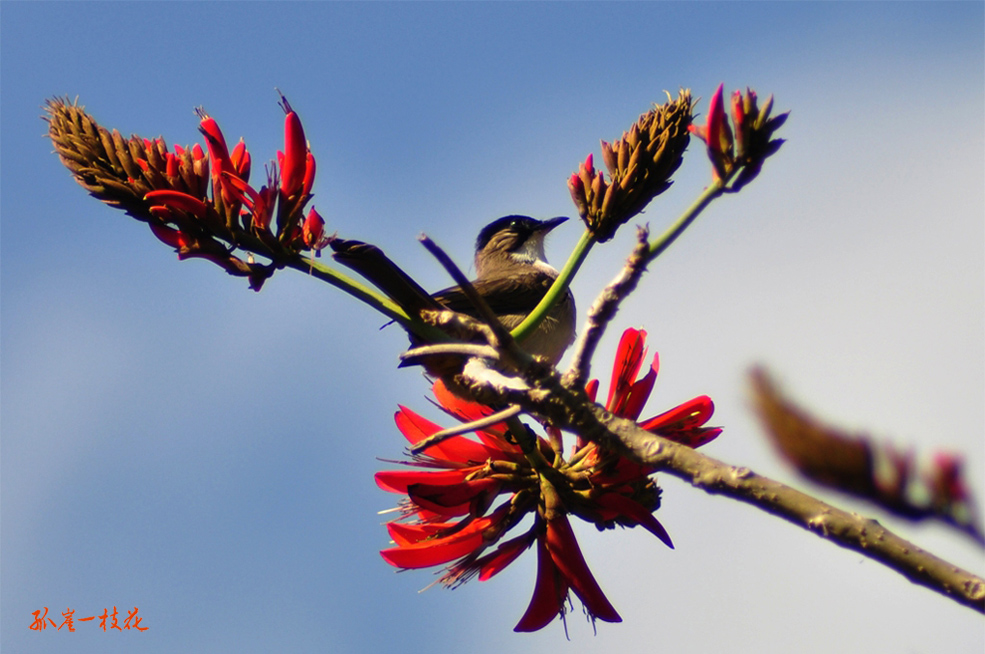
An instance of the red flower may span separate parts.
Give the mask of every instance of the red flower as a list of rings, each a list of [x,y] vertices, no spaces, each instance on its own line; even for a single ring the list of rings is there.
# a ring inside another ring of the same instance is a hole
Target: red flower
[[[645,331],[628,328],[623,334],[618,347],[608,397],[604,408],[621,417],[637,420],[653,388],[659,368],[659,356],[655,353],[650,368],[642,379],[636,379],[647,353]],[[702,426],[710,419],[714,411],[713,401],[707,396],[699,396],[666,412],[639,422],[642,429],[696,449],[713,440],[721,433],[722,429]],[[598,380],[592,380],[586,387],[587,392],[594,401],[598,388]]]
[[[212,167],[213,196],[221,195],[223,202],[230,204],[234,201],[235,193],[230,190],[222,174],[238,175],[237,167],[230,155],[224,136],[216,120],[207,114],[201,108],[197,110],[201,118],[199,130],[205,138]],[[237,156],[242,164],[246,154],[245,143]]]
[[[385,561],[401,569],[448,565],[440,581],[453,588],[476,575],[482,582],[498,574],[536,542],[538,555],[538,571],[533,596],[515,631],[534,631],[544,627],[560,614],[564,618],[569,590],[579,597],[591,618],[615,623],[622,620],[590,572],[570,526],[569,516],[575,515],[602,528],[641,525],[673,548],[669,535],[652,513],[659,507],[660,491],[650,476],[653,470],[593,444],[579,442],[568,461],[562,457],[560,432],[553,433],[551,440],[537,435],[525,454],[504,422],[475,432],[477,440],[459,434],[432,446],[407,463],[414,469],[378,472],[375,480],[382,490],[406,495],[400,506],[400,517],[387,526],[394,546],[380,552]],[[656,359],[644,379],[635,380],[645,356],[645,331],[627,330],[621,341],[607,407],[618,414],[635,419],[641,411],[656,378]],[[713,409],[710,399],[701,397],[645,422],[650,430],[680,442],[703,444],[718,435],[719,429],[701,427]],[[451,416],[470,422],[493,413],[490,408],[455,397],[439,380],[432,389],[441,407]],[[396,426],[413,445],[441,430],[439,426],[403,406],[395,415]],[[532,526],[520,535],[504,541],[506,534],[529,513],[535,514]],[[588,389],[593,396],[599,386],[593,381]]]
[[[314,252],[319,253],[328,244],[329,240],[324,234],[324,229],[325,221],[316,210],[312,207],[304,221],[302,228],[302,240],[305,246]]]

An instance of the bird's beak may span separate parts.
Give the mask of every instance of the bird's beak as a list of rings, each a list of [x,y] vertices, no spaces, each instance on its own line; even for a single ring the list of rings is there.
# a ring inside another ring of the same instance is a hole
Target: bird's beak
[[[537,231],[545,234],[549,232],[559,225],[567,221],[567,217],[562,216],[549,219],[542,222]]]

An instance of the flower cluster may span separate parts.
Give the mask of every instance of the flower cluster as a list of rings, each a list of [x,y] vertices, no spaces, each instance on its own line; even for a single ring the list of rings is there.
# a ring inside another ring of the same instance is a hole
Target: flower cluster
[[[772,138],[773,133],[784,124],[789,112],[770,117],[773,101],[772,94],[759,109],[756,93],[747,87],[745,95],[737,90],[732,94],[731,104],[734,135],[725,112],[723,92],[723,85],[719,85],[712,97],[709,106],[709,114],[705,125],[690,125],[689,131],[706,143],[708,156],[713,165],[715,180],[726,180],[738,168],[739,172],[731,187],[732,191],[737,191],[754,179],[759,173],[765,159],[778,151],[784,140]]]
[[[610,181],[606,181],[603,173],[594,168],[592,155],[588,156],[577,172],[569,178],[568,187],[579,214],[598,241],[603,242],[611,238],[619,227],[645,208],[648,203],[672,184],[670,177],[682,163],[684,152],[688,144],[693,104],[689,90],[681,90],[676,100],[671,99],[668,93],[668,102],[642,115],[629,131],[623,133],[621,138],[611,143],[601,141],[603,160],[609,172]]]
[[[179,258],[204,258],[217,264],[231,274],[248,277],[251,285],[257,291],[282,261],[298,256],[303,249],[316,254],[327,244],[323,219],[313,207],[304,215],[304,207],[310,199],[316,166],[298,116],[282,96],[281,105],[285,112],[285,151],[277,153],[277,163],[267,167],[267,183],[258,190],[248,184],[253,160],[242,139],[230,150],[217,121],[199,108],[200,127],[207,148],[175,146],[170,152],[163,139],[123,138],[118,131],[102,128],[83,108],[58,99],[47,102],[49,135],[61,159],[82,186],[101,201],[127,211],[132,216],[147,223],[156,237],[177,250]],[[238,249],[259,253],[272,261],[265,265],[236,255]]]
[[[548,427],[546,437],[527,433],[518,438],[504,422],[475,431],[478,441],[459,435],[433,445],[407,463],[415,469],[377,472],[376,482],[383,490],[406,495],[400,506],[401,517],[387,524],[394,546],[380,553],[389,564],[405,569],[448,565],[440,581],[452,588],[474,577],[485,581],[500,572],[531,546],[536,544],[538,569],[533,596],[515,631],[534,631],[544,627],[560,614],[563,619],[570,590],[579,598],[592,618],[616,623],[621,620],[588,568],[571,527],[569,516],[576,516],[601,528],[642,526],[672,548],[670,536],[653,514],[660,504],[660,491],[651,476],[653,469],[579,438],[569,458],[564,458],[561,433]],[[646,355],[645,332],[629,328],[621,340],[605,408],[622,417],[637,420],[658,376],[656,355],[645,377],[636,380]],[[704,426],[714,411],[711,399],[703,395],[669,411],[639,423],[642,428],[695,448],[714,439],[722,430]],[[492,414],[488,407],[457,398],[438,380],[432,391],[445,412],[466,423]],[[441,430],[439,426],[403,406],[395,415],[397,427],[412,445]],[[507,533],[529,514],[534,514],[533,524],[525,533],[506,539]],[[593,380],[587,390],[594,400],[599,384]]]

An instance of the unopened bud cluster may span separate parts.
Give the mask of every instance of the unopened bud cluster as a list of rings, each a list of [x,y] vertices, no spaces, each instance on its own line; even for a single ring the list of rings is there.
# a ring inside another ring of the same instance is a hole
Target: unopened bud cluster
[[[789,116],[787,112],[770,118],[773,102],[772,94],[760,109],[756,93],[748,88],[744,94],[737,90],[732,94],[731,101],[732,127],[730,127],[724,106],[723,85],[719,85],[710,102],[708,119],[705,125],[693,125],[689,128],[692,133],[706,143],[708,156],[712,164],[716,180],[726,180],[738,169],[738,174],[729,189],[737,191],[754,179],[760,172],[763,162],[780,148],[784,139],[772,139],[773,133],[781,127]]]
[[[218,123],[202,110],[198,110],[206,150],[197,144],[169,151],[163,139],[123,138],[117,130],[110,131],[100,125],[78,105],[54,98],[47,103],[49,135],[62,162],[85,189],[98,199],[148,224],[156,237],[177,250],[179,258],[203,258],[214,262],[232,275],[249,277],[251,287],[257,290],[283,261],[298,257],[303,249],[318,253],[327,243],[322,217],[312,208],[305,216],[304,207],[310,199],[315,172],[315,160],[307,146],[301,122],[285,99],[281,99],[285,117],[285,149],[278,153],[278,164],[267,167],[267,183],[258,190],[248,185],[253,161],[242,139],[230,151]],[[235,253],[240,249],[270,258],[270,264],[256,263],[252,257],[245,261]]]
[[[672,184],[670,177],[679,167],[689,140],[689,129],[693,104],[689,90],[681,90],[676,100],[669,98],[667,102],[642,115],[629,131],[625,132],[618,141],[601,143],[603,159],[610,178],[607,182],[603,173],[594,169],[592,154],[569,179],[568,186],[579,214],[598,241],[603,242],[611,238],[619,227],[645,208],[648,203]]]

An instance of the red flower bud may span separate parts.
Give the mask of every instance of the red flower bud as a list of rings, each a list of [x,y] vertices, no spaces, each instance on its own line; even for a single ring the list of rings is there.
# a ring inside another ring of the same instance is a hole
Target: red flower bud
[[[321,250],[326,244],[324,241],[324,228],[325,222],[313,206],[304,221],[302,228],[302,240],[307,247],[314,250]]]
[[[285,145],[283,157],[281,161],[281,190],[287,198],[294,196],[301,190],[306,173],[307,163],[307,146],[301,120],[282,96],[282,102],[287,114],[285,120]]]
[[[251,167],[251,157],[245,146],[245,142],[241,139],[234,148],[230,157],[233,168],[236,175],[245,181],[248,181]]]
[[[179,174],[179,170],[178,159],[175,154],[167,153],[166,158],[166,174],[168,178],[176,178]]]

